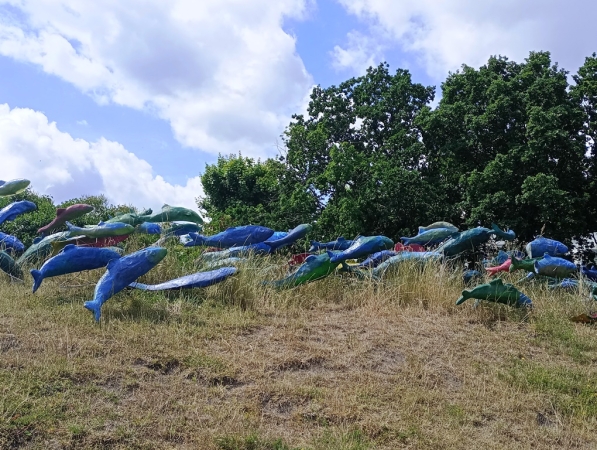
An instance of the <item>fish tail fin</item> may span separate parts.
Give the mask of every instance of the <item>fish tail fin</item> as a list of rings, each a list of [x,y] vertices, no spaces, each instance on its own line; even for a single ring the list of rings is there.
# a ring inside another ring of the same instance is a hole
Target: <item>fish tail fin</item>
[[[99,322],[101,315],[101,303],[97,300],[92,300],[84,303],[84,307],[89,310],[94,314],[94,319],[98,322]]]
[[[310,248],[309,250],[310,252],[318,250],[320,246],[320,243],[317,241],[310,241]]]
[[[487,271],[489,275],[493,275],[497,272],[497,268],[495,267],[486,267],[486,271]]]
[[[41,272],[40,271],[36,269],[32,269],[30,272],[34,280],[34,282],[32,291],[34,294],[41,284],[43,280],[43,276]]]
[[[461,304],[468,299],[472,297],[471,296],[470,291],[466,290],[463,290],[460,298],[457,300],[456,305],[460,305]]]
[[[508,240],[514,240],[516,236],[514,232],[515,231],[510,230],[506,232],[500,229],[497,224],[493,223],[492,224],[492,229],[496,235],[503,239]]]

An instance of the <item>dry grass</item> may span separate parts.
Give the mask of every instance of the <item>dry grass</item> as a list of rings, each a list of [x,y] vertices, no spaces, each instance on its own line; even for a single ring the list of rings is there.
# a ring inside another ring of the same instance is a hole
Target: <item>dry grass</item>
[[[261,287],[261,280],[282,277],[285,259],[259,258],[250,262],[235,278],[212,288],[170,294],[124,291],[105,303],[102,324],[96,324],[81,304],[92,297],[94,286],[102,271],[45,280],[37,294],[31,294],[31,278],[23,284],[0,280],[0,448],[204,448],[208,449],[531,448],[596,448],[597,343],[595,327],[571,324],[567,318],[589,308],[580,295],[554,294],[535,284],[523,288],[536,305],[531,314],[492,304],[473,309],[471,300],[458,308],[454,304],[463,287],[451,268],[431,264],[424,270],[406,266],[384,284],[334,277],[280,293]],[[196,252],[172,247],[168,257],[142,281],[155,283],[193,271]]]

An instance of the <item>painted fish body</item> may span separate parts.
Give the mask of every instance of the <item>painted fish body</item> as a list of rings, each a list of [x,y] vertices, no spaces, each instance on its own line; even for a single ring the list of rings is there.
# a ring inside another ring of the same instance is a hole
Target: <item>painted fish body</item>
[[[0,269],[12,277],[20,279],[23,279],[23,274],[21,269],[14,259],[4,251],[0,251]]]
[[[212,246],[222,248],[227,248],[239,246],[245,246],[262,242],[266,240],[273,234],[273,230],[266,227],[254,225],[244,225],[246,226],[231,227],[222,232],[212,236],[205,236],[195,233],[189,233],[189,236],[192,240],[186,243],[184,247],[199,246],[197,245],[208,246]]]
[[[483,227],[479,227],[467,230],[459,233],[455,233],[446,241],[437,248],[436,251],[441,252],[447,257],[455,256],[468,250],[472,250],[477,246],[488,241],[492,234],[506,240],[512,240],[516,237],[515,233],[511,230],[507,232],[502,231],[496,224],[492,224],[492,229],[488,229]]]
[[[592,281],[593,281],[597,282],[597,270],[594,265],[591,269],[585,266],[584,265],[581,269],[581,274],[582,272],[583,276]]]
[[[51,258],[44,263],[39,270],[33,269],[30,272],[34,280],[33,292],[34,294],[45,278],[83,271],[96,269],[106,267],[109,261],[121,258],[120,254],[112,250],[103,248],[80,247],[70,244],[65,247],[59,254]]]
[[[161,234],[161,227],[159,224],[155,223],[147,222],[143,222],[143,223],[135,227],[136,232],[144,234],[153,235],[157,235]]]
[[[123,257],[109,261],[107,265],[107,270],[97,283],[94,294],[94,299],[90,301],[85,302],[84,307],[93,312],[95,320],[99,321],[101,314],[101,307],[108,299],[122,290],[157,265],[167,255],[167,249],[159,247],[149,247]]]
[[[24,179],[14,179],[7,182],[0,180],[0,197],[8,196],[19,193],[26,189],[29,185],[31,181]]]
[[[53,231],[59,228],[64,225],[68,221],[73,220],[93,210],[93,206],[85,204],[75,204],[65,208],[58,208],[56,212],[56,217],[48,224],[38,229],[38,233],[44,235]]]
[[[289,232],[285,231],[274,231],[274,232],[271,237],[267,238],[270,240],[276,240],[281,239],[287,236]]]
[[[548,255],[556,257],[565,255],[568,251],[568,247],[562,243],[558,241],[542,237],[538,237],[532,241],[527,244],[526,249],[527,253],[530,258],[540,257],[547,253]]]
[[[188,234],[192,232],[196,233],[200,233],[202,231],[202,227],[195,222],[185,221],[175,221],[171,223],[169,228],[165,230],[164,235],[167,236],[180,236]]]
[[[233,257],[245,257],[252,254],[259,255],[271,254],[272,250],[270,246],[262,242],[246,246],[233,247],[224,250],[213,252],[206,252],[201,255],[199,259],[205,261],[211,261],[220,260]]]
[[[329,253],[323,253],[319,255],[310,255],[301,266],[299,266],[297,270],[283,279],[268,283],[278,289],[284,289],[297,286],[319,279],[326,277],[334,271],[340,263],[338,262],[332,262]]]
[[[0,248],[4,249],[13,253],[20,253],[24,251],[24,245],[17,237],[1,232],[0,233]]]
[[[272,239],[271,237],[265,241],[265,244],[269,245],[272,249],[274,251],[281,247],[289,245],[306,236],[310,232],[312,231],[312,225],[308,224],[302,224],[289,231],[285,237],[277,239]]]
[[[388,250],[394,247],[394,242],[390,239],[384,236],[361,236],[355,240],[351,246],[345,250],[339,253],[334,253],[328,252],[332,263],[339,263],[351,259],[355,259],[368,256],[369,255],[384,250]]]
[[[199,214],[190,209],[182,207],[174,207],[167,204],[164,204],[161,211],[157,213],[139,216],[142,221],[157,223],[165,222],[188,221],[203,225],[203,220]]]
[[[470,269],[472,270],[466,270],[463,274],[463,280],[464,284],[468,285],[475,281],[475,280],[483,278],[483,276],[478,270],[474,270]]]
[[[448,222],[443,221],[433,222],[432,224],[425,227],[419,227],[419,234],[432,229],[437,229],[442,228],[451,230],[452,234],[459,231],[457,227],[452,224]]]
[[[517,289],[511,284],[504,284],[502,279],[497,278],[488,283],[479,285],[471,290],[463,290],[461,297],[457,300],[456,305],[459,305],[468,299],[472,298],[480,300],[485,300],[518,307],[532,307],[532,301],[524,294]]]
[[[22,201],[14,202],[8,205],[0,210],[0,224],[1,224],[7,221],[12,221],[18,216],[22,214],[36,210],[37,208],[36,204],[30,201],[24,200]]]
[[[498,266],[492,267],[486,267],[486,271],[490,274],[488,275],[494,275],[499,272],[508,272],[510,267],[512,263],[512,259],[507,259],[504,263]]]
[[[343,237],[339,237],[336,241],[331,241],[326,243],[322,243],[315,241],[311,241],[311,246],[308,252],[314,252],[320,250],[338,250],[342,251],[347,249],[353,245],[355,241],[351,240],[347,240]]]
[[[53,249],[52,244],[54,242],[62,241],[68,239],[69,232],[58,232],[45,237],[34,240],[34,242],[16,261],[18,265],[33,264],[44,259],[51,254]]]
[[[224,267],[219,269],[206,272],[199,272],[155,285],[150,285],[134,282],[129,285],[131,287],[142,290],[148,291],[175,290],[193,288],[204,288],[221,282],[236,273],[238,269],[234,267]]]
[[[534,267],[534,272],[539,275],[541,275],[558,278],[566,278],[578,270],[575,264],[569,261],[559,257],[553,257],[546,253],[541,260],[535,262]]]
[[[118,222],[109,223],[101,222],[98,225],[87,228],[76,227],[67,221],[66,223],[70,237],[81,236],[85,236],[91,238],[102,238],[115,236],[130,235],[134,230],[134,226]]]
[[[368,269],[377,267],[380,264],[390,258],[397,255],[398,253],[392,250],[383,250],[383,251],[375,253],[359,264],[357,267],[361,269]]]
[[[440,243],[444,241],[454,233],[451,229],[445,228],[432,228],[432,229],[420,231],[419,234],[413,237],[402,237],[400,238],[405,245],[414,244],[424,245],[428,245]]]
[[[133,212],[122,214],[112,218],[105,221],[105,223],[124,223],[133,226],[141,225],[145,222],[142,216]],[[149,212],[151,215],[151,208]]]
[[[397,269],[400,265],[406,261],[412,261],[424,263],[430,260],[440,260],[443,255],[438,252],[402,252],[388,259],[372,270],[373,277],[380,278],[384,276],[388,271]]]
[[[527,272],[534,272],[534,268],[535,262],[539,261],[539,260],[543,259],[542,257],[529,259],[519,259],[513,256],[511,259],[511,264],[509,268],[509,272],[513,272],[517,270],[523,270]]]

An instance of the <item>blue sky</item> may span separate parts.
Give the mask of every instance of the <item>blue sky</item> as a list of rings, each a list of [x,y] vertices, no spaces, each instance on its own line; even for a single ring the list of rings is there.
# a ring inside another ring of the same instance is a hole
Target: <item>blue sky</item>
[[[539,11],[531,1],[480,2],[468,0],[438,2],[423,0],[415,3],[405,0],[281,0],[275,3],[264,0],[177,0],[170,2],[131,0],[107,0],[101,4],[72,0],[54,3],[37,0],[0,1],[0,152],[3,162],[0,179],[30,178],[34,190],[51,195],[58,201],[87,194],[104,193],[112,202],[157,207],[164,203],[196,207],[194,198],[202,193],[199,176],[207,163],[215,163],[218,153],[242,152],[246,156],[265,158],[276,154],[280,135],[294,113],[304,111],[311,87],[316,84],[326,87],[363,73],[369,65],[387,61],[392,69],[409,68],[415,82],[438,86],[449,72],[458,69],[463,62],[478,67],[492,54],[503,54],[520,61],[532,50],[549,50],[560,65],[574,72],[597,46],[590,20],[597,6],[576,0],[563,9],[560,1],[546,0]],[[586,10],[582,17],[575,16],[574,2]]]

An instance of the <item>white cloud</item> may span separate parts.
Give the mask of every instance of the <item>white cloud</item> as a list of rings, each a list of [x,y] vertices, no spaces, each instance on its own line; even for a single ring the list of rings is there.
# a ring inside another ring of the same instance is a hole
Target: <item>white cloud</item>
[[[95,143],[76,138],[58,129],[55,122],[49,122],[43,113],[23,108],[11,108],[6,104],[0,104],[0,156],[3,179],[25,178],[31,180],[31,188],[40,193],[52,195],[57,202],[85,195],[96,195],[102,193],[114,204],[130,204],[137,207],[151,207],[157,211],[165,203],[197,209],[195,198],[203,193],[200,177],[189,178],[185,186],[168,184],[160,175],[154,175],[151,165],[128,151],[119,143],[102,138]]]
[[[84,119],[82,120],[76,121],[77,125],[83,126],[87,126],[88,124],[88,122]]]
[[[346,48],[336,45],[331,53],[333,67],[338,70],[344,70],[349,69],[357,75],[362,75],[368,67],[377,65],[380,60],[383,59],[383,47],[377,40],[357,31],[352,31],[347,34],[347,43]]]
[[[459,69],[463,63],[477,68],[485,63],[490,56],[500,54],[521,63],[531,51],[546,50],[552,52],[552,60],[559,62],[561,67],[574,72],[597,47],[593,29],[593,19],[597,13],[597,2],[574,0],[565,4],[556,0],[546,0],[539,2],[528,0],[452,0],[448,1],[426,0],[337,0],[350,12],[370,25],[370,38],[382,42],[390,41],[401,46],[402,50],[414,53],[429,74],[439,80],[444,79],[448,71]]]
[[[310,0],[252,0],[171,0],[107,0],[100,2],[82,2],[78,0],[9,0],[4,2],[21,11],[26,19],[17,19],[14,14],[0,14],[0,54],[41,66],[44,71],[68,81],[100,102],[111,102],[139,109],[151,110],[170,123],[176,137],[182,144],[214,153],[242,152],[254,156],[275,153],[275,139],[290,121],[290,116],[300,108],[305,94],[314,83],[296,52],[294,38],[283,31],[282,22],[286,17],[301,18]]]

